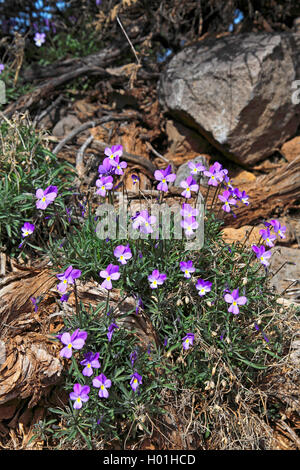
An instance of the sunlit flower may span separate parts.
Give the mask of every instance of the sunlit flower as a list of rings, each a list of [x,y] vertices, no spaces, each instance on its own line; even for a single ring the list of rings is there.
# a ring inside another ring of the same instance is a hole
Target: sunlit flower
[[[71,336],[69,332],[63,333],[60,337],[60,341],[66,346],[60,351],[60,355],[61,357],[70,358],[72,355],[72,348],[79,350],[80,349],[84,346],[86,338],[87,338],[87,334],[84,330],[80,332],[78,328]]]
[[[138,387],[142,382],[142,376],[135,372],[135,373],[131,375],[131,378],[130,385],[133,391],[136,391]]]
[[[166,274],[162,273],[161,273],[157,270],[153,270],[152,274],[148,276],[148,279],[150,283],[150,287],[153,289],[157,288],[158,286],[163,284],[167,277]]]
[[[184,190],[181,194],[183,197],[187,198],[191,198],[191,192],[194,191],[198,191],[199,187],[198,183],[197,185],[196,183],[191,175],[187,177],[187,179],[181,182],[180,181],[180,186],[185,189]]]
[[[21,229],[22,233],[22,237],[26,237],[31,234],[32,234],[35,228],[35,226],[33,224],[26,222]]]
[[[190,260],[186,262],[183,262],[185,261],[180,262],[180,268],[184,273],[184,277],[187,278],[191,278],[191,273],[195,272],[195,267],[193,266],[193,262],[194,261]]]
[[[65,271],[64,273],[58,274],[55,276],[61,281],[57,286],[57,288],[59,292],[63,293],[66,291],[67,287],[70,283],[72,285],[74,284],[74,280],[80,277],[81,276],[81,272],[79,269],[75,269],[74,270],[72,266],[69,266]]]
[[[90,392],[90,387],[86,385],[82,386],[78,383],[74,385],[73,390],[74,391],[69,394],[70,399],[75,401],[74,406],[73,404],[74,409],[81,409],[82,407],[82,402],[87,402],[89,399],[88,393]]]
[[[199,296],[203,297],[206,293],[211,291],[212,284],[210,281],[206,281],[202,279],[198,279],[197,283],[196,284],[196,288],[198,291]]]
[[[194,334],[193,333],[189,333],[183,338],[182,343],[184,351],[185,350],[189,349],[190,346],[193,345],[194,338]]]
[[[49,186],[44,190],[40,188],[36,190],[36,196],[38,200],[36,203],[36,207],[39,209],[45,210],[48,206],[50,204],[53,202],[57,195],[57,187],[55,186]]]
[[[85,366],[82,372],[83,375],[89,377],[94,374],[93,373],[93,368],[100,368],[100,363],[98,359],[100,354],[98,353],[89,352],[85,354],[85,359],[80,362],[80,364]]]
[[[224,296],[225,303],[226,302],[231,304],[228,309],[228,312],[235,314],[235,315],[239,313],[239,305],[245,305],[248,299],[244,296],[239,296],[239,288],[235,289],[230,293],[226,293]]]
[[[154,176],[157,181],[159,181],[157,188],[160,191],[167,192],[168,190],[168,183],[173,182],[174,182],[176,178],[176,174],[172,173],[171,174],[172,169],[170,164],[166,169],[162,170],[157,170],[154,172]]]

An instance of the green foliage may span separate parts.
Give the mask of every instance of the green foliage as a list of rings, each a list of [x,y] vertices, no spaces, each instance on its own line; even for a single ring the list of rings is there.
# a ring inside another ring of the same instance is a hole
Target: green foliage
[[[84,28],[77,28],[70,32],[70,30],[59,32],[52,38],[48,36],[48,42],[44,44],[42,48],[37,51],[34,51],[40,66],[45,66],[57,61],[68,58],[78,57],[80,58],[96,52],[101,48],[101,43],[97,38],[95,30],[87,26]]]
[[[40,236],[46,243],[49,236],[49,230],[56,232],[53,217],[55,213],[54,207],[50,208],[47,215],[50,219],[45,220],[42,213],[37,214],[35,206],[35,193],[38,188],[45,188],[50,185],[57,185],[61,197],[68,195],[66,188],[70,187],[75,175],[73,168],[70,164],[59,161],[56,156],[47,149],[46,142],[46,136],[36,131],[31,123],[24,116],[12,121],[2,121],[0,129],[0,239],[2,247],[5,246],[12,256],[18,254],[18,246],[21,240],[21,228],[25,222],[34,222],[39,230]],[[60,197],[55,204],[61,205]],[[31,241],[36,241],[34,236]]]

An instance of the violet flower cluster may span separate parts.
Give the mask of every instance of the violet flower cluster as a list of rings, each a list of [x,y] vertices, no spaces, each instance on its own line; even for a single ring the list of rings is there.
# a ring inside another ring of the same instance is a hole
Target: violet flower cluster
[[[282,226],[278,220],[273,219],[269,222],[265,222],[266,229],[261,229],[259,232],[261,236],[267,247],[271,248],[274,247],[274,242],[277,238],[277,234],[281,239],[285,239],[286,226]],[[256,245],[252,245],[252,249],[255,254],[257,258],[265,267],[269,266],[269,261],[272,255],[272,250],[266,250],[266,247],[263,245],[258,246]]]

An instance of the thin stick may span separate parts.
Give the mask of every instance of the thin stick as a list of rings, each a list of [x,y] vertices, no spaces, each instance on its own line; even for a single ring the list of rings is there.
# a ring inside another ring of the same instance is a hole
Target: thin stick
[[[140,61],[133,46],[133,45],[128,36],[119,18],[117,14],[116,18],[126,38],[136,58],[138,64],[140,65]]]
[[[284,296],[282,295],[294,284],[298,282],[298,280],[293,281],[286,289],[283,289],[285,290],[281,292],[280,296]]]

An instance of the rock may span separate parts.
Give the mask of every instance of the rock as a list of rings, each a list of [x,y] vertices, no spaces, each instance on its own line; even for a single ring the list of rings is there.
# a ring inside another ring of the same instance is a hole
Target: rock
[[[262,223],[258,226],[254,227],[247,225],[237,229],[229,227],[224,228],[221,233],[222,233],[222,237],[224,241],[231,244],[232,243],[238,241],[242,243],[244,242],[246,235],[247,237],[247,232],[250,234],[245,244],[248,247],[253,244],[257,244],[261,237],[259,230],[266,227]]]
[[[288,141],[281,147],[281,151],[284,156],[289,162],[293,160],[300,155],[300,136],[298,136]]]
[[[292,33],[278,33],[274,34],[264,33],[250,33],[223,37],[218,39],[210,38],[185,48],[172,58],[161,77],[158,86],[159,101],[174,118],[195,129],[204,136],[216,147],[235,162],[250,166],[272,154],[284,142],[295,134],[300,122],[300,104],[292,104],[292,82],[300,78],[300,34]]]
[[[82,124],[81,123],[76,116],[70,115],[68,115],[64,117],[59,121],[57,123],[53,129],[52,134],[57,137],[62,137],[66,135],[71,131],[77,127],[78,127]]]
[[[244,184],[250,183],[255,181],[256,180],[256,176],[252,173],[248,171],[241,171],[241,172],[236,175],[238,176],[233,177],[233,183],[234,187],[239,187],[239,185]]]
[[[174,183],[174,186],[179,187],[181,182],[187,179],[187,178],[191,173],[190,169],[188,165],[189,162],[186,162],[179,167],[176,173],[176,179]],[[209,178],[205,176],[200,173],[201,174],[195,175],[194,174],[193,179],[198,183],[204,186],[206,186]],[[195,163],[200,163],[208,169],[208,165],[205,156],[201,155],[198,155],[197,157],[192,160],[189,160]]]
[[[300,250],[281,246],[272,248],[272,256],[270,259],[270,271],[274,273],[286,262],[287,262],[280,270],[270,281],[270,285],[274,287],[279,293],[284,291],[295,279],[299,282],[290,287],[293,291],[288,289],[285,293],[283,297],[290,299],[299,301],[300,295]],[[296,289],[298,289],[298,294],[296,290]]]
[[[209,154],[212,148],[208,141],[193,130],[187,127],[182,124],[172,120],[168,120],[166,123],[166,132],[168,139],[169,146],[165,156],[175,164],[180,165],[194,158],[200,154]]]

